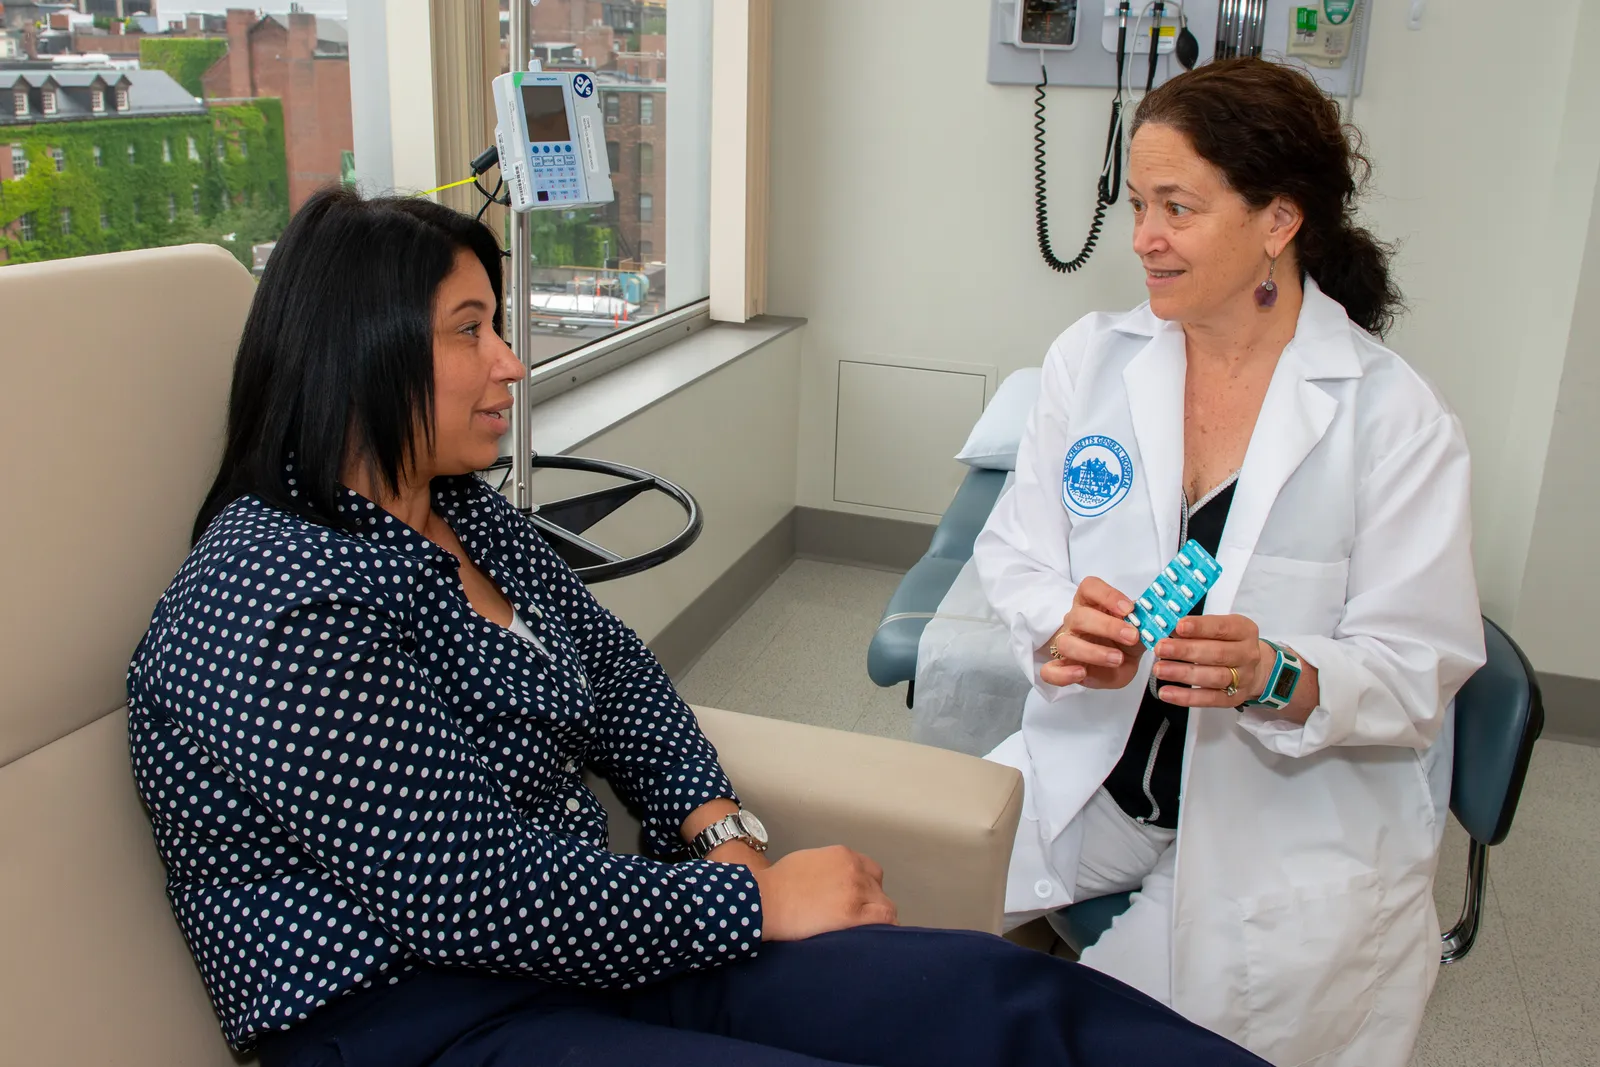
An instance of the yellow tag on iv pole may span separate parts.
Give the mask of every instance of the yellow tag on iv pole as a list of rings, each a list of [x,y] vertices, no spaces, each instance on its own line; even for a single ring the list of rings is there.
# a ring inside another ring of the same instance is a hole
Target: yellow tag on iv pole
[[[428,196],[438,192],[470,183],[474,181],[474,176],[453,182],[428,190],[419,192],[412,195],[419,196]]]

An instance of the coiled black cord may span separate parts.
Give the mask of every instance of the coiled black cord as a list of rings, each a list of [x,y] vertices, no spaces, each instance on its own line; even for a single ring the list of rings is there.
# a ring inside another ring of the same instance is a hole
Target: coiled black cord
[[[1081,251],[1073,259],[1064,261],[1055,256],[1049,231],[1046,168],[1045,103],[1048,75],[1041,58],[1041,81],[1036,87],[1034,134],[1034,194],[1037,238],[1042,258],[1051,269],[1060,273],[1072,273],[1087,265],[1100,238],[1108,209],[1117,202],[1122,182],[1122,135],[1123,84],[1129,4],[1125,2],[1120,5],[1120,21],[1117,52],[1115,58],[1117,67],[1116,90],[1111,109],[1106,146],[1093,216]]]
[[[1120,138],[1121,100],[1113,101],[1108,137],[1107,153],[1108,165],[1102,169],[1093,216],[1081,251],[1073,259],[1064,261],[1054,255],[1049,229],[1046,166],[1045,120],[1045,96],[1046,82],[1042,81],[1036,88],[1035,135],[1034,193],[1037,237],[1041,255],[1050,269],[1062,273],[1072,273],[1084,267],[1089,261],[1101,235],[1107,211],[1116,201],[1121,182]]]

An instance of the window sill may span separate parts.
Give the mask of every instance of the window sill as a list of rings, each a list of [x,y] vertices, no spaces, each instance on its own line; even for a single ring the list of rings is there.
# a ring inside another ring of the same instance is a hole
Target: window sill
[[[530,444],[535,455],[564,455],[711,374],[804,325],[805,319],[762,315],[743,324],[716,323],[531,407]]]

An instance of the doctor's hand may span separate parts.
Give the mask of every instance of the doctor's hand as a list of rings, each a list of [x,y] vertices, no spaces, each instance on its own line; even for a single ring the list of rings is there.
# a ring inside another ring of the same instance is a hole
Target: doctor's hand
[[[1071,609],[1064,617],[1062,626],[1042,651],[1051,659],[1040,670],[1042,681],[1055,686],[1081,685],[1095,689],[1117,689],[1127,686],[1137,673],[1144,649],[1134,628],[1124,617],[1134,609],[1132,601],[1100,578],[1088,577],[1078,586]]]
[[[1265,659],[1264,650],[1270,650],[1261,640],[1257,625],[1244,615],[1200,616],[1182,618],[1172,636],[1157,643],[1153,674],[1162,684],[1157,693],[1161,700],[1184,707],[1235,707],[1260,697],[1275,657]]]

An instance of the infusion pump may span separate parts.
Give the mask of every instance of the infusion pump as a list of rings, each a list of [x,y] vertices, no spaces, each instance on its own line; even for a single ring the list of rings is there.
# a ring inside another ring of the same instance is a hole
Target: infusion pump
[[[511,209],[520,212],[551,208],[571,208],[610,203],[614,198],[604,137],[604,121],[593,76],[586,72],[520,71],[499,75],[492,84],[497,120],[496,139],[501,175],[509,191]]]

